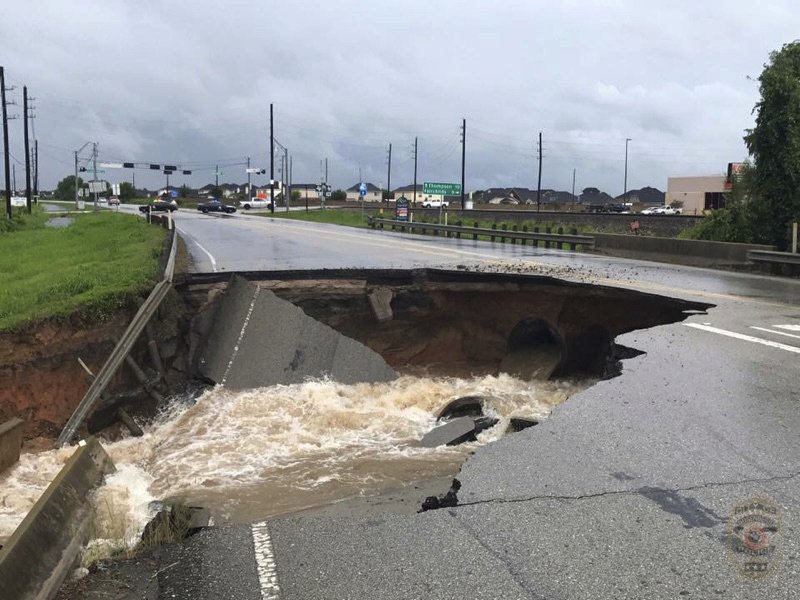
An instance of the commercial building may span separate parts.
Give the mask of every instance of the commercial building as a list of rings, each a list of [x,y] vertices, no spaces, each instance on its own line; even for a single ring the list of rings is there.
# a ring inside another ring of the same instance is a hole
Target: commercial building
[[[725,207],[725,194],[730,188],[725,175],[711,175],[709,176],[685,177],[669,177],[665,201],[667,207],[676,201],[682,203],[682,213],[686,215],[702,215],[705,211]]]

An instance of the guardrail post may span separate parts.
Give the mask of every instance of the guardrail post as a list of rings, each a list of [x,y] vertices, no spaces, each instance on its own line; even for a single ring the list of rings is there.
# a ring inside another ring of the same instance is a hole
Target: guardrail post
[[[523,233],[528,233],[528,227],[527,225],[523,225],[522,228]],[[527,241],[527,240],[523,238],[523,239],[520,240],[522,245],[526,245]]]
[[[456,232],[456,237],[457,239],[461,239],[461,232],[459,231],[460,232]],[[458,227],[462,227],[463,225],[461,220],[460,220],[456,223]]]
[[[505,233],[508,229],[507,224],[503,224],[501,228]],[[505,236],[501,236],[501,243],[505,243],[506,242],[506,238]]]
[[[549,249],[550,247],[550,242],[549,240],[545,240],[545,245],[544,243],[545,248]],[[547,234],[551,234],[551,229],[549,226],[545,228],[545,233]]]
[[[473,240],[478,240],[478,235],[479,234],[475,233],[473,235]],[[476,230],[478,227],[478,222],[474,222],[473,228],[474,227]]]
[[[492,229],[495,230],[497,229],[497,224],[495,223],[492,224]],[[492,235],[491,238],[491,242],[495,242],[495,235]]]
[[[570,244],[570,248],[573,252],[577,249],[577,244],[573,242],[573,243]],[[577,235],[578,232],[576,228],[572,228],[570,231],[571,235]]]
[[[540,228],[537,226],[533,228],[533,232],[536,234],[539,234],[540,232]],[[539,246],[539,240],[537,239],[532,241],[534,242],[533,243],[534,247],[538,248]]]
[[[518,230],[518,227],[516,224],[512,226],[512,230],[515,234]],[[512,244],[516,244],[516,237],[511,237],[510,240]]]
[[[561,241],[560,241],[558,242],[557,243],[557,247],[559,250],[563,249],[563,245]],[[559,235],[563,235],[563,227],[560,226],[557,231]]]

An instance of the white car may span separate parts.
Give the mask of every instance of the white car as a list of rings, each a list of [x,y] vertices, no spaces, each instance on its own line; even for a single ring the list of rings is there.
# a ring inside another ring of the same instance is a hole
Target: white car
[[[645,215],[654,215],[663,214],[666,207],[662,206],[652,206],[642,210],[640,214]]]
[[[264,208],[270,208],[273,203],[269,200],[261,198],[250,198],[240,202],[240,207],[246,210]]]
[[[431,200],[429,199],[422,202],[422,207],[425,208],[441,208],[439,207],[445,208],[449,207],[449,201]]]

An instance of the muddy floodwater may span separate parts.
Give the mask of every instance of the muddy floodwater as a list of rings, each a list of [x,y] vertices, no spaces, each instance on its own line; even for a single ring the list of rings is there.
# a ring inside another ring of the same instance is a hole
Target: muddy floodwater
[[[117,468],[93,499],[99,516],[94,535],[121,545],[136,539],[150,515],[149,504],[154,500],[174,498],[210,508],[216,524],[243,522],[318,506],[361,495],[366,496],[427,479],[455,474],[469,452],[503,435],[511,416],[545,418],[556,405],[590,385],[591,381],[525,381],[504,374],[463,379],[404,376],[390,383],[347,385],[324,381],[233,392],[219,386],[206,392],[193,402],[176,399],[155,422],[145,427],[145,436],[104,444]],[[0,478],[0,541],[12,532],[75,448],[23,455],[19,464]],[[416,442],[436,424],[435,413],[449,401],[463,395],[486,396],[485,414],[500,418],[499,425],[480,434],[478,441],[455,447],[421,448]]]

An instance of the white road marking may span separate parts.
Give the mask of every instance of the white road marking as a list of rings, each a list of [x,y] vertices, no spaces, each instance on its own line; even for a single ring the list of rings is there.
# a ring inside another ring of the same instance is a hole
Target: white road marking
[[[217,272],[216,260],[213,255],[198,242],[194,237],[189,234],[184,230],[178,227],[175,227],[178,231],[189,239],[198,247],[209,257],[212,267],[212,272]]]
[[[795,331],[800,332],[800,325],[792,324],[785,324],[783,325],[774,325],[774,327],[787,330],[790,331]]]
[[[797,339],[800,339],[800,336],[780,331],[776,331],[771,329],[754,326],[750,326],[751,329],[767,332],[780,335]]]
[[[695,323],[685,323],[686,326],[742,340],[760,344],[794,353],[800,354],[800,348],[756,337],[704,325]]]
[[[262,599],[265,600],[279,600],[280,588],[278,582],[276,566],[269,531],[266,522],[258,522],[251,525],[254,549],[254,554],[256,560]]]
[[[238,354],[239,349],[247,328],[253,312],[256,301],[261,289],[260,286],[256,285],[246,317],[244,321],[234,349],[221,382],[221,385],[225,385],[227,377]]]

